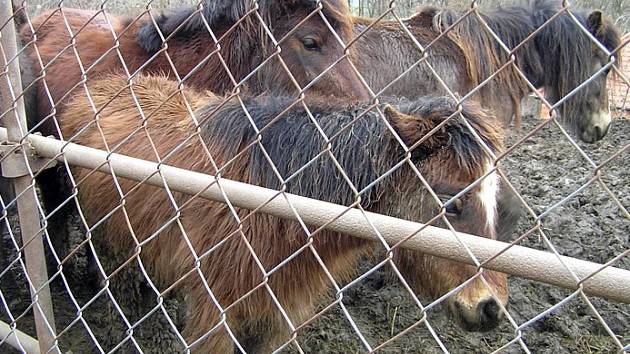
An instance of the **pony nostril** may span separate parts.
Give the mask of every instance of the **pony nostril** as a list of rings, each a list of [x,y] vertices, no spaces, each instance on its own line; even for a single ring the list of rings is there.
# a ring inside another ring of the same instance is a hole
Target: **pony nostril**
[[[606,136],[609,130],[610,126],[610,124],[607,125],[603,127],[599,126],[597,126],[595,127],[595,131],[597,139],[598,140],[599,140]]]
[[[498,323],[501,316],[500,308],[497,302],[493,299],[488,299],[490,300],[486,300],[479,304],[480,320],[482,326],[492,326]]]
[[[595,135],[597,140],[601,139],[603,136],[603,131],[601,127],[600,126],[596,126],[594,127],[595,131]]]

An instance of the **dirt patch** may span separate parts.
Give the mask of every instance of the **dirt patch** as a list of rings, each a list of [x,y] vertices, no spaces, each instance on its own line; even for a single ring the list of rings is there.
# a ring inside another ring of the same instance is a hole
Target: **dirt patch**
[[[518,336],[514,328],[507,320],[498,328],[486,333],[467,333],[455,325],[440,306],[432,307],[423,314],[388,268],[383,268],[372,273],[343,293],[343,304],[363,338],[359,337],[339,305],[332,307],[303,329],[297,338],[303,351],[310,353],[351,353],[366,352],[363,339],[373,348],[406,330],[405,334],[381,348],[383,353],[440,353],[445,349],[454,353],[488,353],[508,344]],[[157,338],[153,327],[167,328],[171,327],[155,303],[145,304],[145,308],[156,309],[132,333],[118,314],[111,297],[131,303],[156,298],[147,285],[127,287],[123,292],[96,279],[86,281],[64,280],[58,272],[52,286],[57,324],[62,349],[78,353],[110,351],[114,344],[102,344],[103,348],[96,348],[92,336],[100,343],[124,343],[119,352],[137,352],[132,337],[145,352],[165,351],[163,345],[173,351],[178,347],[178,337],[161,330]],[[600,263],[604,263],[630,248],[630,223],[616,203],[598,183],[594,183],[570,199],[548,212],[542,222],[542,232],[560,254]],[[546,211],[585,184],[593,175],[594,168],[563,136],[559,129],[551,124],[516,148],[502,163],[510,181],[537,214]],[[583,298],[577,296],[544,317],[520,329],[521,338],[529,350],[539,353],[609,353],[618,351],[616,344]],[[0,303],[0,320],[10,322],[8,308],[19,328],[34,336],[28,289],[19,262],[15,262],[15,249],[4,222],[0,258],[0,289],[6,302]],[[513,277],[510,281],[509,313],[518,326],[528,322],[570,295],[569,291]],[[601,169],[602,180],[626,209],[630,207],[630,155],[625,151]],[[589,301],[624,346],[630,344],[630,306],[589,296]],[[602,141],[593,145],[577,144],[597,166],[627,145],[630,134],[630,120],[616,120],[608,136]],[[184,311],[176,299],[164,299],[164,307],[174,320],[172,324],[180,329],[185,320]],[[526,246],[548,251],[543,235],[535,233],[521,243]],[[119,274],[117,281],[128,284],[137,284],[137,271]],[[527,217],[518,224],[518,231],[521,235],[535,225],[534,217]],[[523,132],[531,131],[541,121],[532,118],[524,120]],[[367,273],[378,260],[364,260],[360,267],[360,273]],[[509,353],[525,352],[517,342],[504,349]],[[7,219],[11,225],[17,225],[15,211],[9,209]],[[617,267],[630,269],[630,259],[626,257],[617,263]],[[147,312],[127,313],[135,321],[145,316]],[[507,141],[512,146],[523,134],[514,133]],[[425,314],[431,329],[419,322]],[[73,303],[67,292],[69,287],[78,302]],[[0,352],[14,352],[6,345],[1,345]],[[297,352],[297,348],[289,348],[286,352]],[[425,306],[431,302],[420,298]],[[148,342],[160,343],[156,348]],[[435,341],[432,331],[441,342]]]

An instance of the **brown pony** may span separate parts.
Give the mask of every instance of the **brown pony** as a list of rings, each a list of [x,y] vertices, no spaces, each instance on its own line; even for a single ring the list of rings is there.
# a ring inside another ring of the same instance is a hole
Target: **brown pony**
[[[213,162],[218,166],[222,177],[275,189],[285,187],[287,192],[349,206],[358,199],[326,151],[328,145],[353,187],[362,191],[361,204],[364,209],[411,220],[427,221],[440,211],[440,206],[423,185],[411,165],[419,170],[436,194],[447,201],[445,214],[457,230],[494,238],[495,200],[498,187],[496,176],[492,174],[456,200],[452,197],[488,172],[492,162],[481,142],[498,154],[502,149],[502,136],[491,117],[474,104],[464,104],[462,113],[482,141],[465,125],[450,98],[428,97],[380,108],[396,133],[410,147],[438,126],[442,126],[415,147],[404,164],[407,154],[382,117],[373,109],[360,116],[368,106],[326,101],[308,105],[322,130],[330,139],[330,146],[300,105],[286,109],[296,98],[263,96],[242,99],[252,121],[235,98],[226,102],[209,94],[179,90],[177,83],[161,77],[139,76],[134,79],[130,89],[126,77],[113,76],[87,84],[98,113],[90,118],[91,104],[83,92],[74,97],[58,118],[64,136],[77,143],[101,149],[107,144],[114,152],[154,161],[159,157],[163,163],[208,174],[217,174]],[[318,257],[336,282],[347,282],[354,274],[358,258],[373,248],[372,242],[327,231],[316,232],[311,241],[318,258],[307,245],[308,237],[299,223],[238,209],[234,213],[224,204],[173,193],[173,199],[162,189],[118,178],[122,196],[110,175],[75,167],[71,170],[78,185],[78,198],[90,228],[110,251],[132,258],[136,249],[150,276],[161,290],[172,286],[183,287],[189,309],[184,334],[188,346],[203,353],[231,353],[235,347],[230,332],[247,352],[269,352],[287,341],[291,332],[277,304],[281,306],[295,327],[312,316],[314,305],[332,284]],[[445,302],[466,329],[486,330],[495,326],[502,317],[498,304],[507,305],[507,282],[505,274],[484,270],[489,289],[477,278]],[[475,267],[416,253],[416,270],[433,296],[440,296],[477,274]],[[131,94],[132,90],[144,114],[140,114]],[[379,180],[398,163],[398,169]],[[199,126],[190,118],[193,110]]]
[[[515,48],[515,64],[535,88],[543,88],[550,103],[562,102],[559,107],[560,120],[582,140],[590,143],[600,140],[606,135],[611,123],[606,84],[610,58],[567,13],[563,13],[549,23],[544,24],[562,10],[559,0],[531,0],[515,5],[479,10],[479,15],[508,48]],[[452,10],[427,7],[403,22],[422,45],[426,46],[443,33],[447,37],[432,44],[428,50],[428,60],[450,89],[464,95],[494,75],[474,96],[484,107],[491,108],[506,125],[512,117],[516,116],[516,126],[520,125],[520,101],[531,90],[513,65],[500,69],[511,59],[491,33],[485,29],[477,16],[471,14],[456,24],[463,14]],[[357,66],[371,88],[378,92],[422,57],[422,53],[396,22],[385,22],[377,24],[358,41],[355,49]],[[385,94],[413,97],[444,90],[425,64],[421,64],[385,90]],[[577,20],[607,51],[612,51],[621,44],[619,33],[612,22],[599,11],[594,11],[589,14],[578,10],[571,10]],[[355,34],[373,21],[355,19]],[[576,92],[571,92],[592,77],[591,81]],[[526,39],[540,28],[531,39]]]
[[[318,0],[260,1],[259,10],[278,43],[276,47],[247,0],[231,1],[231,6],[213,6],[218,20],[211,27],[218,41],[217,46],[208,30],[188,32],[185,41],[170,41],[167,48],[157,53],[148,52],[139,44],[139,38],[147,37],[145,26],[154,26],[147,13],[139,18],[121,20],[103,12],[63,8],[46,12],[33,19],[32,26],[22,26],[21,35],[28,46],[31,57],[41,75],[45,75],[46,88],[42,79],[39,83],[38,103],[41,115],[51,114],[51,106],[57,109],[75,88],[81,87],[84,81],[96,78],[103,73],[120,72],[133,74],[139,70],[149,73],[166,73],[171,77],[181,78],[185,84],[223,94],[233,91],[236,86],[258,93],[268,90],[293,94],[299,91],[275,54],[281,49],[281,57],[300,87],[321,94],[368,99],[368,93],[346,59],[341,60],[329,69],[338,60],[344,56],[344,49],[327,24],[343,39],[351,38],[352,26],[346,1],[328,0],[321,2],[321,12]],[[58,133],[49,125],[47,134]],[[165,20],[158,17],[157,24]]]

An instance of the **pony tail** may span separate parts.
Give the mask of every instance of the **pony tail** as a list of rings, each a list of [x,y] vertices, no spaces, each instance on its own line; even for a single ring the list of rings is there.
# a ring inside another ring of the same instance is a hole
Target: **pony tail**
[[[162,42],[157,29],[150,20],[149,22],[141,27],[137,34],[137,40],[139,45],[149,54],[153,54],[158,51],[161,46]],[[157,22],[161,32],[166,36],[163,30],[159,24],[164,19],[164,15],[160,15]]]

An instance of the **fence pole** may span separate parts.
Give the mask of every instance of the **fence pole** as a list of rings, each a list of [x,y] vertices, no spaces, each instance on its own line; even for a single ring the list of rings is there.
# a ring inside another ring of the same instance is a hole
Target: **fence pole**
[[[13,184],[16,195],[20,195],[16,201],[18,210],[23,251],[26,265],[26,270],[32,286],[30,289],[37,335],[41,352],[46,353],[53,349],[56,340],[54,319],[43,244],[43,234],[40,222],[37,197],[32,177],[28,174],[13,178]],[[3,112],[7,112],[4,118],[4,124],[7,129],[9,143],[21,145],[13,154],[13,158],[24,158],[28,164],[27,155],[23,143],[23,138],[27,129],[24,104],[22,96],[14,102],[12,92],[18,97],[22,89],[19,62],[17,58],[17,46],[12,5],[12,1],[4,0],[0,2],[0,26],[5,25],[1,30],[0,43],[4,52],[0,57],[0,67],[4,68],[0,80],[0,106]]]

